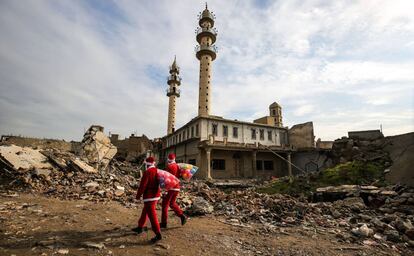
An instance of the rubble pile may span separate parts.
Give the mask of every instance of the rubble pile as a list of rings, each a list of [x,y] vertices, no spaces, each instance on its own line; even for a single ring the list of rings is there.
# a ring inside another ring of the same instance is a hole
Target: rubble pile
[[[405,246],[414,246],[414,189],[395,186],[385,189],[377,189],[373,186],[364,188],[364,200],[361,196],[350,197],[332,202],[319,202],[315,203],[309,202],[305,199],[299,199],[291,196],[279,194],[270,195],[258,193],[252,188],[235,190],[229,193],[201,182],[195,182],[185,185],[185,190],[181,194],[179,202],[189,215],[209,214],[209,206],[214,208],[213,214],[224,217],[226,222],[231,225],[242,226],[248,226],[261,223],[269,233],[281,227],[301,225],[305,229],[327,229],[336,234],[339,240],[350,242],[360,241],[364,242],[368,241],[379,244],[399,243]]]
[[[197,197],[202,197],[212,205],[214,206],[214,214],[225,216],[233,222],[237,222],[240,224],[247,224],[253,222],[276,226],[280,225],[299,224],[303,221],[310,207],[307,201],[301,201],[291,196],[279,194],[269,195],[255,192],[254,188],[250,188],[241,190],[237,190],[227,193],[219,189],[195,182],[185,187],[188,192],[183,194],[181,204],[191,216],[194,207],[199,208],[196,201],[192,201],[191,196]]]
[[[122,202],[130,202],[134,199],[136,190],[138,186],[137,172],[138,168],[121,162],[112,161],[106,171],[97,172],[95,173],[79,171],[74,168],[69,169],[65,172],[55,172],[56,176],[51,178],[52,182],[50,187],[47,188],[44,192],[51,195],[56,195],[61,198],[68,199],[81,199],[97,201],[101,201],[116,200]]]
[[[14,145],[0,145],[0,179],[3,188],[20,189],[28,189],[66,199],[84,199],[97,201],[116,200],[126,203],[133,201],[140,177],[139,166],[126,162],[120,162],[113,158],[118,150],[110,142],[109,138],[104,135],[102,126],[91,126],[84,136],[79,154],[71,152],[54,149],[41,150],[28,147],[21,147]]]
[[[334,141],[332,149],[333,159],[334,163],[337,164],[349,162],[354,161],[370,162],[374,161],[383,165],[386,167],[390,166],[392,162],[388,153],[384,149],[388,141],[382,136],[374,136],[376,137],[368,136],[354,136],[352,137],[343,137]]]

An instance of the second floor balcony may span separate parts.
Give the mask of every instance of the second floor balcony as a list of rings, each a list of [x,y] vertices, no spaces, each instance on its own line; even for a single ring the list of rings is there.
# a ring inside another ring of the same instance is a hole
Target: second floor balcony
[[[170,85],[170,84],[174,83],[178,85],[182,84],[181,83],[182,78],[180,76],[176,75],[168,75],[166,79],[168,84]]]
[[[197,36],[196,37],[198,43],[201,43],[201,40],[202,38],[207,36],[211,38],[212,42],[210,43],[213,44],[215,43],[218,32],[216,28],[205,28],[199,27],[196,31]]]

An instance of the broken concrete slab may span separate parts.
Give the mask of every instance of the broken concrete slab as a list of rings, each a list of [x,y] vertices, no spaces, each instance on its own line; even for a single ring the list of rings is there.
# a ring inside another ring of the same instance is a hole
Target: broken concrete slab
[[[209,214],[213,212],[214,210],[214,208],[208,201],[201,197],[196,197],[193,201],[192,207],[188,209],[187,213],[192,216],[203,215]]]
[[[85,242],[82,244],[86,246],[86,247],[100,250],[105,248],[105,245],[102,243],[89,242]]]
[[[76,158],[70,161],[70,163],[78,170],[87,173],[97,173],[98,171],[94,168],[78,158]]]
[[[67,168],[67,164],[65,160],[65,159],[58,157],[50,151],[46,151],[44,150],[40,152],[47,157],[52,164],[56,166],[61,170],[65,170]]]
[[[21,147],[13,145],[8,146],[0,146],[0,157],[5,163],[11,167],[16,170],[22,170],[24,171],[32,169],[41,169],[54,170],[53,166],[49,163],[47,157],[43,155],[40,151],[27,147]]]

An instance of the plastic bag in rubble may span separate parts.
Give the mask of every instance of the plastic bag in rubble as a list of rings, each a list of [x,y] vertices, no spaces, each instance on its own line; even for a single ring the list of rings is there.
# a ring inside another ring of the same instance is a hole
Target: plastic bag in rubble
[[[157,174],[160,187],[165,190],[171,190],[169,189],[177,188],[178,185],[179,187],[180,182],[178,178],[177,178],[172,174],[166,171],[159,169],[157,169]]]
[[[195,173],[197,172],[199,168],[196,166],[190,164],[184,163],[180,163],[176,164],[178,165],[180,169],[181,177],[186,181],[190,180]]]

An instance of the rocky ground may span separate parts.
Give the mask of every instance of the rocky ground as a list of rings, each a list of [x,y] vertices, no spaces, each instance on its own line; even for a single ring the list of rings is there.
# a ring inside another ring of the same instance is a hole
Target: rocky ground
[[[138,236],[128,230],[134,226],[140,210],[140,203],[136,207],[128,208],[118,202],[95,202],[84,200],[65,200],[54,198],[48,198],[43,195],[2,191],[0,195],[1,228],[0,237],[0,255],[414,255],[412,251],[384,243],[352,242],[352,243],[341,241],[331,229],[322,227],[316,228],[303,225],[287,225],[283,227],[274,227],[271,232],[266,225],[252,222],[248,225],[239,225],[222,216],[208,215],[200,217],[192,217],[185,226],[180,226],[177,218],[170,214],[170,227],[163,231],[164,239],[155,246],[147,243],[152,234],[148,233]]]

